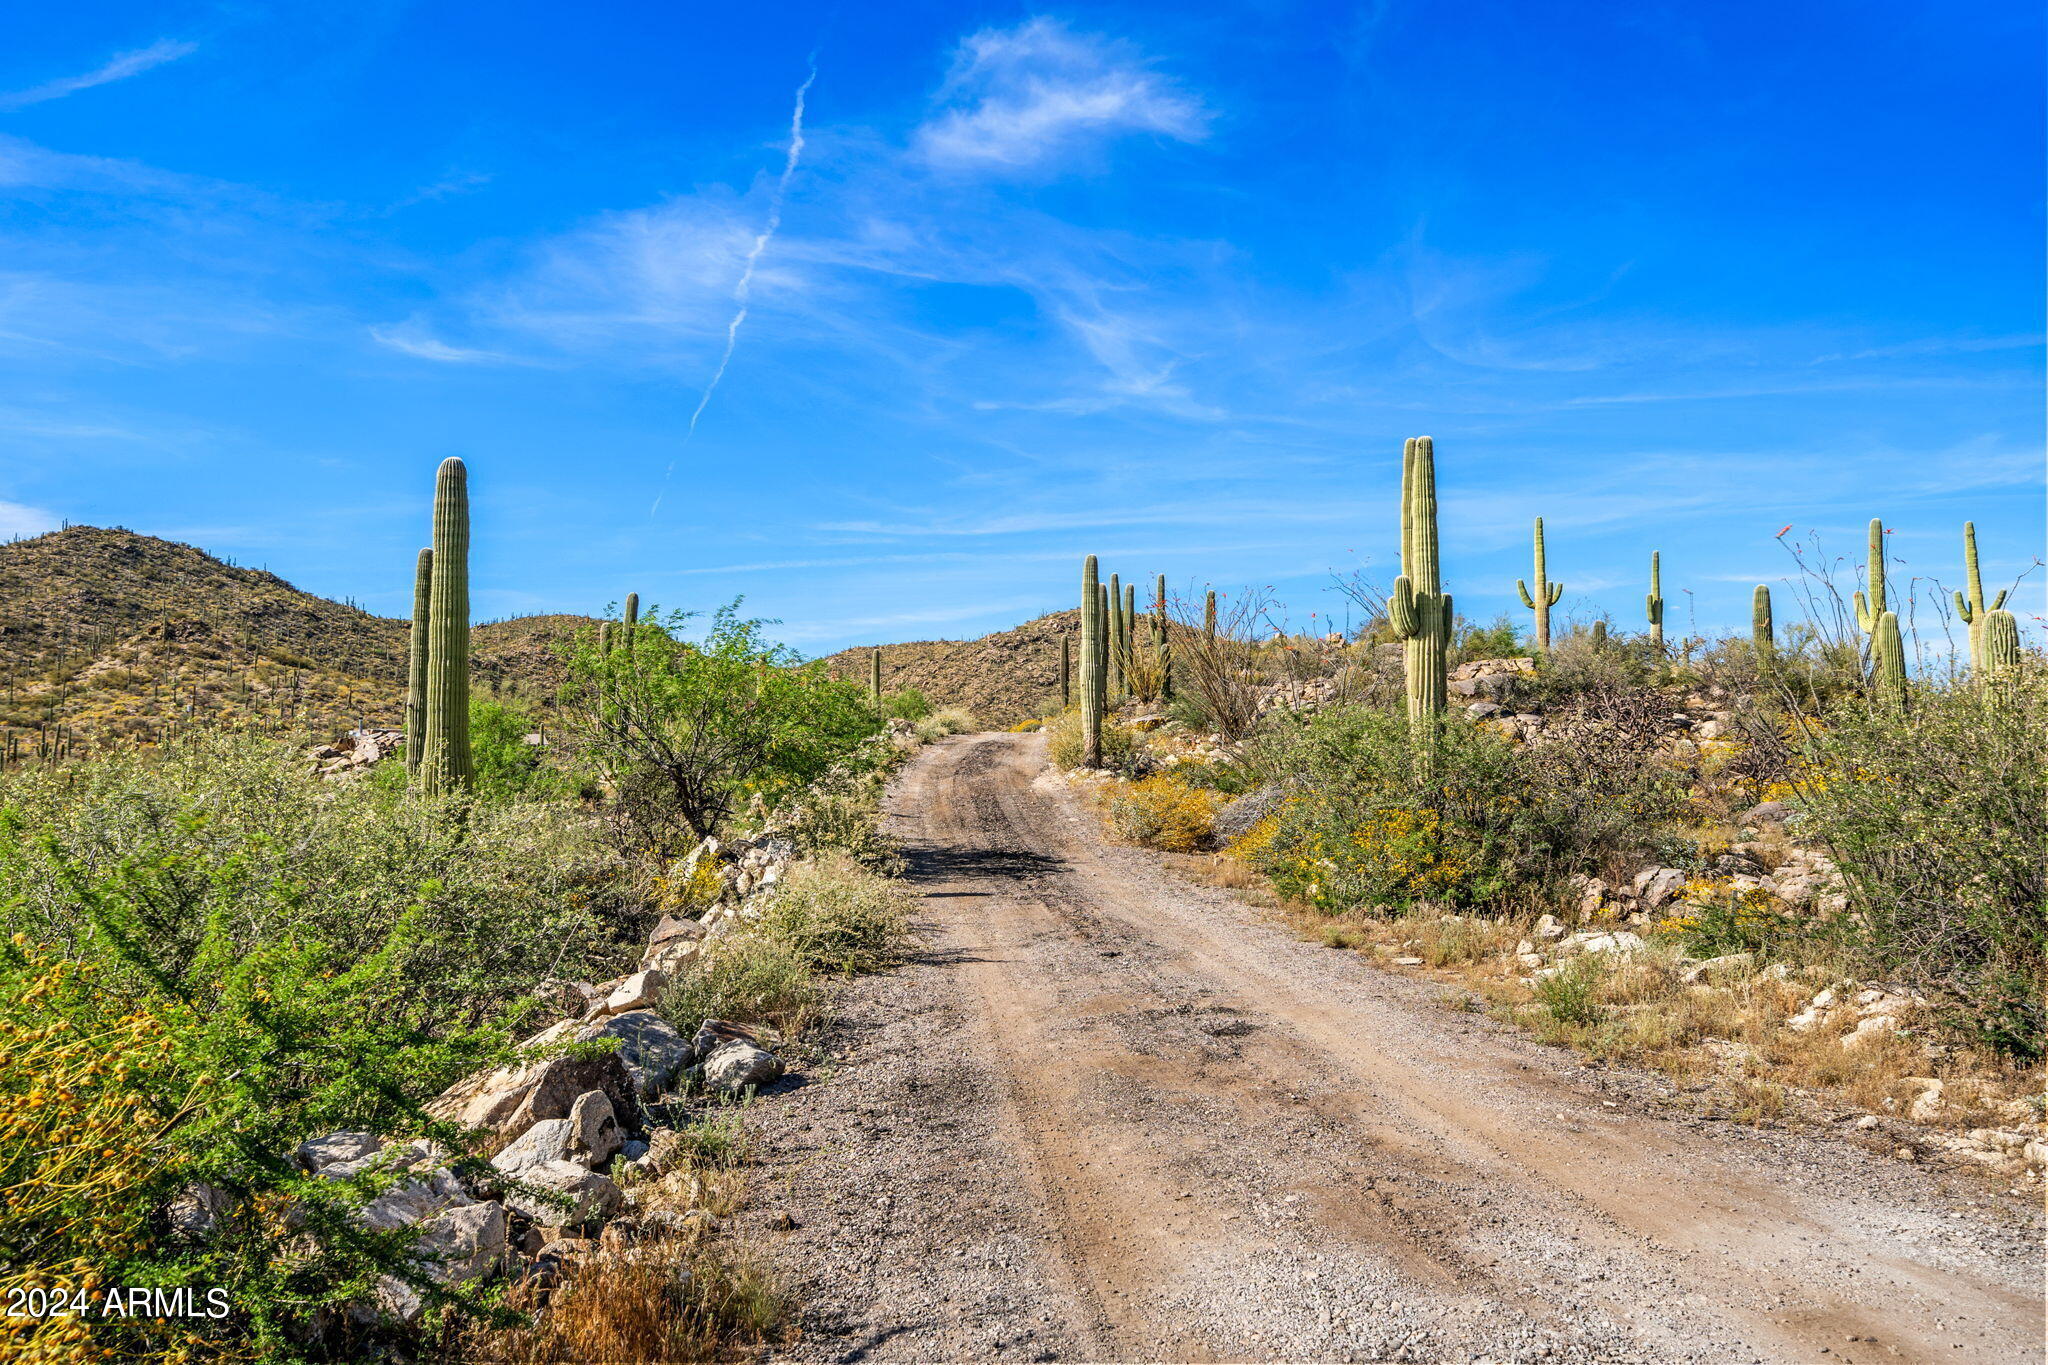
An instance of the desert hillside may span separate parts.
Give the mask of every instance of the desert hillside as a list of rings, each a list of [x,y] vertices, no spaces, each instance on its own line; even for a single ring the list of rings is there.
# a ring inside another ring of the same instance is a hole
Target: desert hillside
[[[68,748],[151,738],[187,721],[251,719],[320,733],[361,723],[396,724],[400,714],[409,621],[386,618],[300,590],[270,572],[236,566],[195,547],[117,528],[76,527],[0,546],[0,727],[12,732],[16,753],[59,742]],[[540,697],[559,682],[551,646],[586,618],[536,615],[477,627],[472,662],[480,690]]]
[[[1078,612],[1070,609],[1037,618],[1021,625],[972,640],[907,642],[882,646],[884,690],[917,689],[936,706],[960,705],[969,709],[985,725],[999,729],[1044,713],[1047,701],[1058,697],[1061,636],[1076,631]],[[827,656],[826,663],[835,676],[867,680],[872,646],[861,646]]]

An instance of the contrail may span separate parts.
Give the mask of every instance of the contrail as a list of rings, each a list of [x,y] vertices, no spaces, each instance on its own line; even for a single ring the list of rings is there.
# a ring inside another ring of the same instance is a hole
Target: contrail
[[[780,227],[783,203],[804,147],[803,120],[807,95],[818,74],[813,59],[806,79],[797,90],[785,163],[771,194],[767,219],[745,258],[743,269],[734,291],[735,312],[729,323],[722,356],[691,417],[683,444],[687,446],[730,364],[740,330],[748,315],[751,285],[758,262]],[[671,461],[661,490],[650,509],[650,515],[657,512],[676,462]]]

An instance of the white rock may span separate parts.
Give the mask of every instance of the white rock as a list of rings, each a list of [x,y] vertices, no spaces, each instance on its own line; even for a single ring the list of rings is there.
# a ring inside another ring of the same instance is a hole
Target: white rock
[[[593,1090],[578,1097],[567,1121],[570,1130],[567,1145],[573,1159],[595,1169],[622,1147],[624,1138],[609,1097],[602,1090]]]
[[[425,1223],[413,1253],[425,1277],[443,1285],[465,1283],[484,1277],[499,1265],[506,1253],[506,1215],[498,1204],[485,1202],[454,1209]],[[376,1290],[376,1304],[388,1315],[404,1323],[414,1322],[424,1313],[425,1299],[420,1291],[396,1276],[380,1276]]]
[[[1537,921],[1533,930],[1534,938],[1543,941],[1553,941],[1564,938],[1567,932],[1564,924],[1553,915],[1545,913]]]
[[[1632,880],[1632,887],[1646,909],[1656,910],[1669,901],[1685,886],[1685,873],[1678,869],[1658,867],[1639,872]]]
[[[1912,1121],[1923,1123],[1935,1123],[1949,1109],[1943,1093],[1944,1087],[1941,1081],[1936,1080],[1921,1090],[1909,1106],[1906,1115]],[[1872,1016],[1876,1018],[1885,1018],[1888,1016]]]
[[[781,1061],[771,1053],[747,1043],[735,1041],[725,1043],[713,1050],[702,1064],[702,1074],[707,1087],[728,1094],[736,1094],[749,1087],[759,1087],[777,1079],[784,1073]]]
[[[1715,977],[1735,974],[1748,971],[1753,966],[1753,956],[1747,952],[1740,952],[1715,957],[1690,964],[1680,971],[1681,981],[1687,985],[1708,981]]]
[[[603,1001],[602,1008],[604,1014],[617,1014],[629,1011],[654,1008],[669,979],[664,971],[657,969],[646,969],[635,973],[625,978]]]
[[[374,1133],[362,1132],[339,1132],[304,1141],[295,1151],[295,1157],[307,1171],[318,1173],[325,1167],[341,1162],[355,1162],[378,1151],[383,1145],[383,1139]]]
[[[523,1170],[518,1179],[567,1197],[571,1202],[566,1213],[558,1207],[517,1192],[507,1193],[505,1206],[547,1226],[573,1226],[602,1221],[618,1209],[623,1201],[623,1192],[607,1177],[567,1161],[551,1161]]]
[[[539,1120],[492,1158],[491,1163],[494,1167],[509,1174],[518,1175],[529,1169],[548,1163],[571,1160],[570,1143],[573,1130],[571,1120],[567,1118]]]

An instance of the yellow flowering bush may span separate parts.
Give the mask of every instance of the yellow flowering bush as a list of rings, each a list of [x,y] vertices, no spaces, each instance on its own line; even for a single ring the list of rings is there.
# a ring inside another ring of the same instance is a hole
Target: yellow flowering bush
[[[1214,817],[1227,798],[1214,790],[1192,787],[1166,772],[1120,785],[1107,798],[1106,815],[1114,835],[1127,842],[1174,852],[1191,852],[1207,844],[1212,835]]]

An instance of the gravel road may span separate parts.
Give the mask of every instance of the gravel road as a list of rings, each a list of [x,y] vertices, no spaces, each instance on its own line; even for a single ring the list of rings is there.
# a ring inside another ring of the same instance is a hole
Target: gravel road
[[[926,748],[891,791],[889,820],[910,854],[925,950],[903,971],[850,984],[814,1076],[755,1107],[755,1197],[741,1224],[781,1266],[797,1304],[801,1333],[778,1360],[2023,1362],[2043,1360],[2042,1229],[2038,1212],[1963,1178],[1927,1171],[1831,1137],[1706,1122],[1682,1110],[1661,1078],[1581,1060],[1434,999],[1435,989],[1294,937],[1233,897],[1165,874],[1152,854],[1103,844],[1096,823],[1045,770],[1040,735],[970,735]]]

